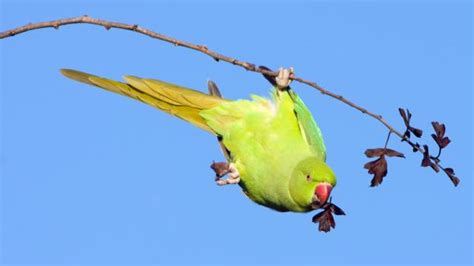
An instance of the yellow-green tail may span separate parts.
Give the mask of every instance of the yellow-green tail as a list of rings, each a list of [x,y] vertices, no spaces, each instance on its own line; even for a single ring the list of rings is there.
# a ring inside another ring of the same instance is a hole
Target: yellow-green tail
[[[144,79],[132,76],[124,76],[126,83],[118,82],[79,71],[68,69],[61,69],[61,73],[67,77],[77,81],[85,83],[105,89],[143,102],[177,117],[189,122],[194,125],[214,134],[214,131],[209,127],[204,119],[198,114],[203,110],[210,109],[220,104],[226,100],[218,97],[205,94],[194,90],[181,87],[176,85],[153,79]]]

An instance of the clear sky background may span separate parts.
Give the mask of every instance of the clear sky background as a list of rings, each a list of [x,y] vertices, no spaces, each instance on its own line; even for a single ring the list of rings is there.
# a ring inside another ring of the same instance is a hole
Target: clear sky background
[[[414,115],[413,124],[426,130],[422,142],[432,144],[430,121],[438,120],[447,124],[447,135],[453,140],[442,156],[444,165],[454,167],[462,182],[455,189],[446,176],[420,167],[421,157],[394,137],[389,146],[405,153],[406,159],[389,159],[389,174],[380,188],[369,188],[370,177],[362,166],[368,159],[363,155],[364,149],[383,146],[387,132],[380,123],[308,87],[298,84],[292,85],[309,107],[322,129],[328,150],[328,161],[339,178],[332,200],[346,211],[347,217],[337,217],[337,229],[327,234],[320,233],[311,221],[312,214],[278,213],[254,204],[243,195],[238,186],[216,187],[209,163],[223,159],[213,136],[141,103],[66,79],[58,73],[60,68],[73,68],[116,79],[125,74],[156,78],[205,91],[207,78],[216,81],[225,96],[231,99],[246,98],[251,93],[267,96],[270,86],[261,76],[225,63],[219,63],[201,54],[130,32],[85,25],[67,26],[58,30],[44,29],[1,40],[1,113],[2,117],[1,198],[1,261],[6,264],[118,264],[311,264],[472,264],[472,99],[472,5],[471,1],[311,2],[238,2],[223,4],[215,2],[184,3],[125,1],[4,1],[1,6],[1,30],[33,22],[87,14],[91,16],[139,25],[184,40],[200,44],[230,56],[271,67],[294,66],[298,75],[312,80],[383,116],[398,129],[404,129],[397,107],[408,107]]]

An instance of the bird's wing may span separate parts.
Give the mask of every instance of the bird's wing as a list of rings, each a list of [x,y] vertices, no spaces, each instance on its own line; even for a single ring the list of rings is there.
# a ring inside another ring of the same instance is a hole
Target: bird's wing
[[[306,141],[311,147],[316,154],[321,160],[325,161],[326,157],[326,149],[321,131],[319,127],[315,121],[311,113],[298,95],[292,91],[289,91],[293,100],[294,104],[294,108],[298,121],[299,126],[302,133]]]

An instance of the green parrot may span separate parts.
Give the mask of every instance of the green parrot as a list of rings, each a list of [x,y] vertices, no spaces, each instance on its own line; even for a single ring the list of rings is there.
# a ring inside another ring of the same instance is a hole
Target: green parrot
[[[217,185],[238,184],[246,196],[256,203],[281,212],[307,212],[320,208],[328,207],[330,194],[336,183],[336,175],[326,163],[326,150],[321,132],[310,112],[297,94],[289,88],[289,71],[281,69],[271,92],[271,100],[251,94],[252,100],[227,100],[215,95],[210,95],[155,79],[147,79],[131,76],[124,76],[124,83],[69,69],[61,69],[62,74],[69,78],[138,100],[186,121],[218,137],[225,151],[227,162],[215,163],[211,166],[216,172],[216,181]]]

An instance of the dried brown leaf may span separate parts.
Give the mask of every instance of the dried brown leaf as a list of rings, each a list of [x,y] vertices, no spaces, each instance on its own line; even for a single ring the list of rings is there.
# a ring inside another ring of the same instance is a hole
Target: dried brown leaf
[[[423,132],[422,130],[411,126],[409,126],[408,129],[410,131],[417,137],[420,138],[422,136]]]
[[[408,109],[405,110],[401,108],[399,108],[399,112],[403,119],[404,123],[406,127],[406,130],[403,137],[410,138],[410,132],[414,134],[415,136],[419,138],[422,136],[423,132],[422,130],[411,126],[410,123],[410,122],[412,115]]]
[[[459,178],[455,176],[454,169],[448,167],[443,169],[444,171],[448,176],[451,180],[455,187],[456,186],[459,184],[460,180]]]
[[[431,161],[429,153],[429,147],[427,145],[423,145],[424,150],[423,157],[421,165],[423,167],[427,167],[431,165]]]
[[[409,112],[407,108],[407,110],[409,115],[409,117],[407,114],[404,109],[400,108],[399,107],[399,112],[402,117],[406,127],[408,128],[409,126],[409,124],[411,116],[410,112]]]
[[[446,128],[445,129],[445,125],[440,123],[436,121],[434,121],[433,120],[432,125],[435,131],[437,136],[442,137],[440,138],[444,137]]]
[[[313,216],[312,221],[314,223],[319,223],[319,231],[326,232],[330,232],[331,228],[335,228],[336,224],[334,218],[332,214],[339,215],[345,215],[345,212],[340,208],[334,204],[329,202],[322,207],[323,211]]]
[[[365,151],[365,155],[369,158],[376,157],[378,157],[384,154],[384,148],[375,148],[373,149],[368,149]]]
[[[431,135],[432,137],[437,144],[442,150],[444,148],[452,141],[448,138],[450,137],[439,137],[438,135],[432,134]]]
[[[393,157],[398,157],[405,158],[404,154],[395,150],[391,149],[386,149],[385,154],[386,156]]]
[[[326,209],[321,212],[315,215],[312,219],[313,223],[319,223],[319,231],[326,232],[330,232],[331,228],[335,228],[335,221],[333,216],[330,210]]]
[[[332,203],[331,204],[330,202],[329,207],[332,213],[334,213],[336,215],[345,215],[345,213],[341,208],[336,205]]]
[[[369,186],[374,187],[379,185],[382,183],[383,179],[387,174],[388,170],[387,169],[387,163],[384,156],[382,154],[378,159],[367,163],[364,166],[365,169],[368,169],[368,173],[374,175],[371,181],[371,185]]]
[[[446,129],[445,125],[435,121],[433,121],[432,124],[436,134],[433,134],[431,135],[432,137],[439,147],[441,149],[445,148],[451,141],[448,137],[445,137],[445,133]]]
[[[379,157],[382,155],[386,155],[390,157],[401,157],[405,158],[404,154],[395,150],[386,148],[375,148],[373,149],[368,149],[365,151],[365,155],[370,158],[375,157]]]
[[[414,148],[412,150],[413,152],[417,152],[419,150],[420,146],[419,142],[418,144],[417,142],[416,144],[414,144],[412,148]]]

